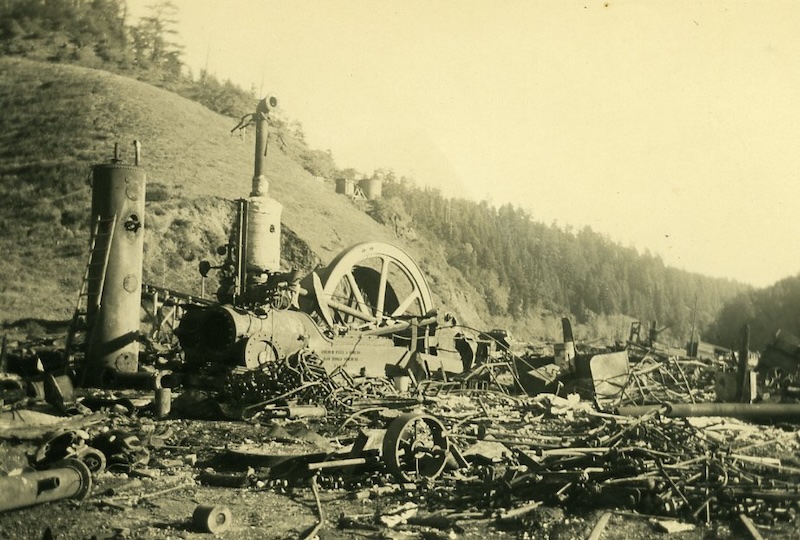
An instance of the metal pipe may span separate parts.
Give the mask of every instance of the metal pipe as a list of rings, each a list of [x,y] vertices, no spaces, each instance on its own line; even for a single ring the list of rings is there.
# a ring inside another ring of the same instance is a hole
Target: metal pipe
[[[404,331],[413,326],[420,327],[424,327],[433,324],[437,322],[437,317],[432,317],[424,318],[418,320],[415,325],[413,321],[403,321],[399,323],[384,327],[380,327],[366,331],[361,335],[370,336],[379,336],[396,333]]]
[[[246,292],[247,284],[247,255],[248,201],[245,199],[238,199],[237,204],[236,245],[231,248],[235,250],[236,272],[232,303],[238,305],[238,298]]]
[[[12,476],[0,477],[0,512],[26,507],[47,502],[70,498],[84,499],[90,491],[92,484],[90,471],[84,463],[76,459],[66,459],[56,464],[62,467]]]
[[[349,458],[313,463],[309,463],[307,467],[309,471],[314,471],[327,469],[361,465],[367,464],[371,462],[377,462],[377,459],[373,459],[362,457],[358,457],[356,458]]]
[[[270,110],[277,107],[278,101],[274,96],[270,96],[263,99],[258,103],[255,115],[256,132],[254,173],[251,196],[259,196],[266,195],[268,190],[268,184],[263,173],[263,166],[267,148],[268,130],[268,125],[267,120]]]
[[[662,409],[663,414],[666,410],[665,404],[654,404],[652,405],[645,405],[623,406],[617,408],[613,411],[616,415],[632,417],[639,417],[656,410]]]
[[[632,406],[617,408],[617,414],[628,416],[641,416],[656,409],[662,409],[665,417],[680,417],[717,416],[743,418],[795,418],[800,417],[800,404],[772,403],[759,403],[755,404],[739,403],[684,403],[676,404],[669,403],[658,405]]]
[[[179,377],[167,371],[126,373],[110,371],[107,374],[106,385],[113,388],[121,388],[143,390],[158,390],[164,388],[172,388],[178,386],[180,383]]]
[[[742,418],[756,418],[770,417],[779,418],[800,417],[800,404],[761,403],[755,404],[727,403],[698,403],[696,404],[667,404],[666,415],[672,417],[711,416],[724,416]]]
[[[751,403],[751,392],[747,380],[749,376],[748,366],[749,356],[750,334],[750,328],[749,324],[744,324],[741,330],[741,340],[737,363],[737,382],[736,393],[737,401],[744,403]]]

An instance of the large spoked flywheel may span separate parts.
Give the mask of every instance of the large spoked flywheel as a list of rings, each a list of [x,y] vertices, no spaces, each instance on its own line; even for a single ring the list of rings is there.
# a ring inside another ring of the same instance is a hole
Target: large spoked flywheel
[[[353,246],[341,253],[324,269],[313,275],[315,292],[320,312],[328,324],[360,325],[372,323],[382,324],[389,320],[424,316],[433,309],[432,296],[424,276],[417,265],[406,252],[392,245],[379,242],[367,242]]]

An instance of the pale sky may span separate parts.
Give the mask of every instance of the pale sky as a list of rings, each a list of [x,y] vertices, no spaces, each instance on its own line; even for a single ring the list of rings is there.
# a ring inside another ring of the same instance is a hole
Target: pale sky
[[[180,9],[178,31],[185,48],[184,60],[196,73],[204,66],[219,78],[277,96],[286,117],[301,122],[311,147],[331,150],[338,165],[368,173],[386,166],[423,184],[439,182],[446,194],[526,207],[537,221],[590,228],[624,245],[659,254],[669,266],[764,286],[799,272],[800,195],[800,2],[611,1],[381,0],[274,1],[258,0],[173,0]],[[155,0],[128,0],[133,21]]]

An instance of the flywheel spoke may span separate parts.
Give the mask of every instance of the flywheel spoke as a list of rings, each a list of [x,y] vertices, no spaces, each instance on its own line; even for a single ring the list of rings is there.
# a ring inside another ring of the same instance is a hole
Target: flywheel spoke
[[[355,300],[357,309],[367,315],[371,316],[373,315],[368,304],[367,303],[364,298],[359,285],[352,271],[348,271],[345,276],[350,287],[352,296]]]
[[[382,257],[381,260],[381,270],[376,307],[376,316],[380,317],[383,316],[385,309],[386,292],[387,288],[389,272],[391,262],[388,258]]]
[[[420,298],[420,294],[418,290],[415,289],[401,302],[397,309],[393,310],[392,316],[395,317],[402,315],[406,313],[413,302]],[[424,313],[421,314],[424,315]]]

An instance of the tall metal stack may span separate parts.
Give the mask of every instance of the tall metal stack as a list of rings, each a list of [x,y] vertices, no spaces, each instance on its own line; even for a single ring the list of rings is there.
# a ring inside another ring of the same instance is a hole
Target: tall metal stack
[[[282,205],[268,195],[269,184],[264,172],[264,161],[268,148],[268,113],[277,106],[277,98],[268,96],[259,102],[254,117],[256,126],[255,167],[251,193],[247,201],[246,242],[246,287],[265,283],[269,274],[280,271],[280,246]]]
[[[87,350],[87,367],[85,383],[99,386],[104,384],[108,375],[114,372],[135,372],[138,368],[139,345],[138,341],[140,309],[141,302],[146,173],[139,165],[140,147],[136,140],[134,165],[123,164],[119,157],[119,148],[115,144],[115,154],[111,162],[94,166],[92,170],[92,200],[91,219],[95,225],[92,230],[92,251],[87,274],[87,320],[90,333]]]

